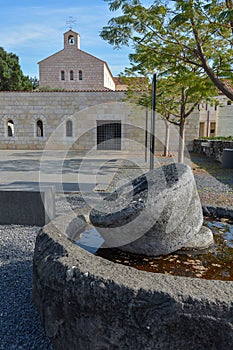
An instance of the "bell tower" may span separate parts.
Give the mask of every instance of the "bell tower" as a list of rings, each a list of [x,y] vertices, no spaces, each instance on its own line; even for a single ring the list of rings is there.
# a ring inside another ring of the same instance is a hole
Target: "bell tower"
[[[80,49],[80,37],[79,33],[77,33],[70,29],[70,30],[65,33],[64,34],[64,49],[76,48]]]

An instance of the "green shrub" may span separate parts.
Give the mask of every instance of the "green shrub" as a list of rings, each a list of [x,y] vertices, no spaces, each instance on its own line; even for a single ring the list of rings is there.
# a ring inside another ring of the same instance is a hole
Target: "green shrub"
[[[213,137],[199,137],[199,139],[204,140],[216,140],[229,141],[233,141],[233,136],[217,136]]]

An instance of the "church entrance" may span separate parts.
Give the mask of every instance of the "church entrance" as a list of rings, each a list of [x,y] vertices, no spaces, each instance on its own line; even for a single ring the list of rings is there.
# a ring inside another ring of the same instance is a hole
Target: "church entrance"
[[[100,150],[121,150],[121,121],[97,121],[97,149]]]

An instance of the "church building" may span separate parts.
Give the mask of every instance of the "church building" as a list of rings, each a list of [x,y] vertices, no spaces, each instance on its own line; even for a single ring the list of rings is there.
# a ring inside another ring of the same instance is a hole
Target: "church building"
[[[39,74],[40,88],[44,87],[48,87],[52,89],[63,89],[67,91],[91,91],[89,90],[113,91],[117,90],[116,82],[106,62],[80,49],[80,35],[71,29],[64,34],[64,48],[60,51],[44,59],[39,62]]]
[[[80,35],[71,29],[64,33],[64,49],[46,58],[39,62],[39,70],[40,90],[33,92],[0,92],[0,149],[42,149],[46,147],[57,150],[61,149],[66,150],[128,151],[139,152],[144,151],[145,144],[148,144],[150,128],[150,120],[148,111],[136,104],[126,102],[126,91],[128,87],[126,82],[132,85],[137,89],[147,82],[144,77],[139,77],[130,82],[120,78],[114,78],[106,62],[80,49]],[[193,146],[193,139],[198,137],[199,127],[199,111],[197,111],[187,120],[186,135],[186,145],[190,150]],[[157,151],[162,150],[164,141],[164,121],[158,116],[156,123],[156,134],[155,147]],[[177,133],[175,129],[173,135],[171,132],[171,149],[176,149]]]

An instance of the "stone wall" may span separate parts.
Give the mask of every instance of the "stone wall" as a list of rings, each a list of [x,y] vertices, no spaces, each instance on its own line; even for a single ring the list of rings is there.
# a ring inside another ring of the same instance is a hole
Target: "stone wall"
[[[185,151],[192,151],[193,149],[193,140],[199,136],[199,112],[195,110],[187,119],[185,129],[185,144],[186,146]],[[165,122],[158,114],[156,119],[155,126],[155,138],[156,150],[158,151],[162,151],[164,146],[165,138]],[[170,124],[170,143],[169,148],[171,152],[177,151],[179,147],[179,128],[173,124]]]
[[[62,51],[40,62],[40,87],[49,87],[54,89],[59,88],[67,90],[81,90],[104,89],[104,62],[73,47]],[[69,74],[72,69],[74,76],[73,80],[70,80]],[[61,80],[61,71],[64,71],[64,80]],[[79,79],[79,71],[83,72],[82,73],[82,80]],[[113,89],[115,89],[115,85]]]
[[[79,34],[71,30],[70,30],[64,34],[64,49],[46,58],[39,62],[39,73],[40,87],[49,87],[54,89],[77,90],[92,90],[105,89],[115,90],[115,84],[111,73],[106,63],[102,60],[88,53],[81,50],[79,46],[80,38]],[[71,45],[69,37],[72,38],[73,42]]]
[[[125,93],[121,91],[80,91],[70,92],[0,92],[0,149],[44,149],[49,140],[51,141],[49,147],[59,149],[70,149],[87,150],[96,146],[97,142],[96,135],[96,131],[97,121],[121,121],[122,125],[122,150],[132,150],[139,151],[143,149],[145,142],[146,114],[145,109],[136,106],[122,101],[125,97]],[[186,132],[186,144],[189,150],[192,150],[193,143],[193,139],[197,137],[199,124],[198,119],[198,114],[194,114],[187,119]],[[162,151],[163,147],[165,131],[165,122],[157,115],[155,130],[156,142],[156,151]],[[171,150],[178,150],[178,128],[172,127],[170,140],[171,140]],[[71,120],[73,124],[73,137],[66,137],[66,121]],[[43,121],[43,137],[37,137],[37,120]],[[14,126],[14,136],[9,138],[7,122],[12,119]],[[151,116],[148,112],[148,133],[150,130],[150,122]]]
[[[87,132],[88,127],[92,129],[96,127],[96,119],[102,119],[115,118],[120,119],[128,115],[128,110],[123,113],[120,110],[120,115],[112,116],[111,111],[112,104],[116,104],[122,100],[124,93],[120,92],[51,92],[31,93],[9,92],[0,92],[0,98],[1,102],[0,107],[0,121],[1,125],[0,132],[0,147],[3,149],[43,149],[54,131],[60,126],[58,133],[60,133],[60,138],[56,144],[56,148],[63,148],[70,147],[73,149],[88,149],[89,145],[85,143],[85,136],[81,139],[79,145],[76,141],[80,134]],[[66,137],[66,134],[64,122],[69,119],[73,120],[73,137]],[[11,119],[14,123],[15,129],[15,133],[14,137],[7,137],[7,120]],[[36,121],[39,119],[43,121],[43,125],[44,133],[43,137],[36,137]],[[98,116],[93,113],[97,105],[100,106]],[[91,122],[86,121],[91,118]]]
[[[211,140],[201,139],[195,139],[193,143],[193,151],[201,154],[205,154],[208,157],[216,160],[221,162],[222,160],[222,156],[223,150],[227,148],[229,149],[233,149],[233,141],[212,140]]]

